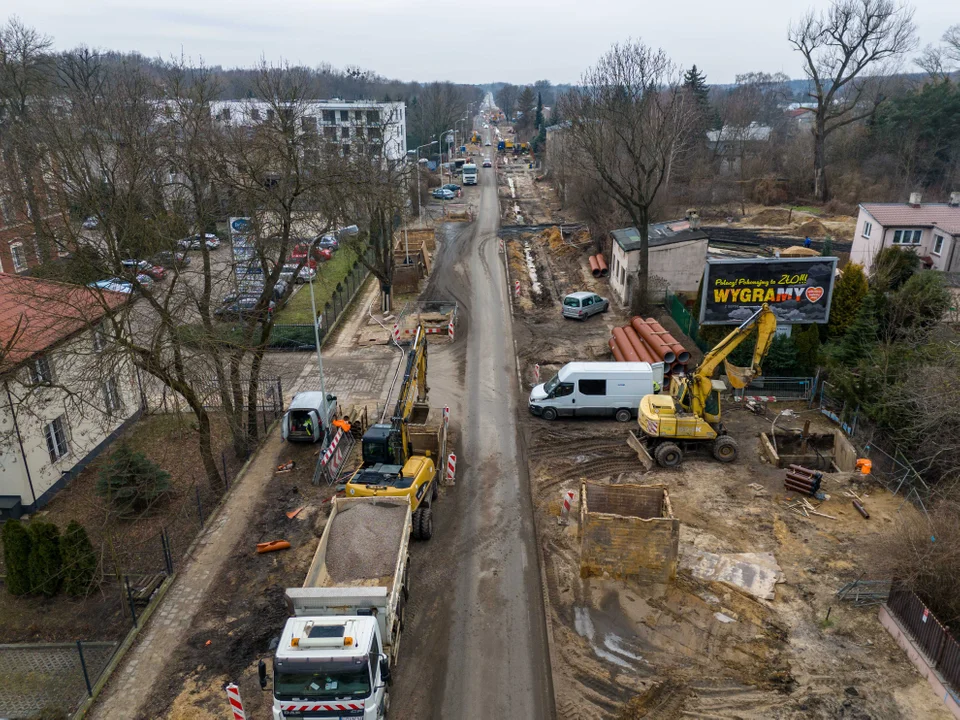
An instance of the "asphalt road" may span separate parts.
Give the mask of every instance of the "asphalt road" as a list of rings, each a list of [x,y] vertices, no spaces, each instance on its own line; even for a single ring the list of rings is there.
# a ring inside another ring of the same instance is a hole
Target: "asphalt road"
[[[457,340],[453,346],[430,348],[430,403],[450,401],[460,438],[456,486],[445,490],[435,509],[435,532],[432,541],[414,545],[411,567],[411,596],[397,679],[392,690],[392,714],[399,718],[553,718],[554,710],[540,574],[527,473],[516,425],[518,388],[509,299],[496,233],[499,215],[494,169],[483,169],[478,189],[467,188],[468,197],[479,190],[479,213],[472,225],[445,226],[443,248],[437,257],[427,295],[434,299],[456,299],[460,305]]]

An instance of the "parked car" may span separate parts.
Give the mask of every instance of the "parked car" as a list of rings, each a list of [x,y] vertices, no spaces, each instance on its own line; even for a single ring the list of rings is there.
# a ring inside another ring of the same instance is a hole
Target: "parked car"
[[[443,189],[449,190],[456,194],[462,191],[459,185],[453,183],[449,183],[442,186]]]
[[[338,249],[339,245],[337,237],[333,234],[326,234],[321,237],[317,244],[318,247],[324,249],[334,250]]]
[[[146,275],[155,280],[159,281],[165,279],[166,270],[161,266],[154,265],[146,261],[142,260],[127,259],[121,261],[121,265],[125,270],[132,271],[136,270],[140,274]]]
[[[99,225],[99,219],[95,217],[91,216],[86,218],[82,223],[82,227],[85,229],[96,229]]]
[[[247,298],[257,299],[260,295],[249,292],[242,292],[240,293],[231,293],[225,296],[221,302],[223,304],[233,303],[240,299]],[[288,283],[283,279],[279,279],[275,285],[273,291],[273,300],[278,301],[282,298],[288,287]]]
[[[455,193],[451,191],[444,188],[438,188],[432,191],[432,196],[437,199],[446,200],[451,200],[455,198]]]
[[[299,265],[296,263],[288,264],[283,266],[279,277],[286,282],[305,283],[312,279],[316,274],[316,270],[307,265],[304,266],[298,270]]]
[[[492,163],[490,159],[485,157],[482,163],[482,167],[487,168],[488,168],[492,167]]]
[[[332,251],[329,249],[314,247],[305,243],[294,246],[291,250],[288,264],[300,264],[310,253],[310,260],[305,264],[315,271],[318,262],[324,262],[329,261],[332,257]]]
[[[209,250],[214,250],[219,248],[221,244],[220,240],[216,235],[208,233],[192,235],[179,241],[178,242],[178,247],[183,250],[197,250],[201,249],[201,243],[204,243]]]
[[[216,318],[222,320],[245,319],[256,317],[256,308],[259,298],[251,295],[244,295],[231,299],[226,299],[222,305],[214,310],[214,314]],[[275,307],[275,301],[270,301],[269,305],[266,309],[267,319],[273,314]]]
[[[580,291],[568,295],[564,297],[562,305],[562,316],[569,318],[584,320],[593,315],[607,311],[609,307],[609,301],[593,293]]]
[[[87,286],[91,288],[127,294],[132,294],[133,290],[133,285],[130,281],[119,278],[112,278],[89,283]]]
[[[159,251],[152,257],[151,261],[154,265],[164,268],[185,267],[191,265],[191,258],[186,255],[184,251]]]
[[[493,144],[489,140],[484,143],[485,146],[490,146]]]

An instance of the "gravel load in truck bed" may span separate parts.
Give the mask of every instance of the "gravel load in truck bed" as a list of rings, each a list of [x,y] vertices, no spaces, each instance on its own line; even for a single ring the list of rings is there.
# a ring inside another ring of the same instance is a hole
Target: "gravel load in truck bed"
[[[332,581],[337,584],[376,579],[391,575],[396,567],[408,506],[399,504],[365,502],[349,506],[338,511],[331,528],[325,555],[327,573]]]

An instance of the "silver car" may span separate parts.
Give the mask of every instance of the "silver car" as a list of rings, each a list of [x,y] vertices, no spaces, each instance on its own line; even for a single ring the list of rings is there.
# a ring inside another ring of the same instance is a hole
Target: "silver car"
[[[564,296],[562,307],[562,316],[570,318],[584,320],[593,315],[607,311],[609,307],[609,301],[594,293],[581,291]]]

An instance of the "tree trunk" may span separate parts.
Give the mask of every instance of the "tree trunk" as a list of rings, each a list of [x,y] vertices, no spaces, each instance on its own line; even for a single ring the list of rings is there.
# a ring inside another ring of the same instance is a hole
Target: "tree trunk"
[[[258,349],[252,354],[250,376],[248,381],[246,437],[251,445],[256,442],[259,436],[258,424],[259,406],[259,380],[264,350]]]
[[[206,475],[211,485],[216,486],[222,483],[225,484],[226,478],[221,479],[219,470],[212,449],[212,438],[210,421],[209,416],[203,406],[193,407],[193,409],[198,421],[199,431],[199,448]]]
[[[815,122],[815,126],[813,131],[814,137],[814,194],[817,201],[823,203],[827,202],[829,198],[825,169],[825,140],[826,136],[825,119],[818,116]]]
[[[631,301],[631,311],[635,314],[642,314],[648,305],[649,271],[649,216],[647,208],[641,208],[637,214],[637,229],[641,239],[639,262],[637,273],[637,283]]]
[[[250,450],[243,411],[244,407],[242,381],[240,375],[242,363],[242,351],[233,352],[230,361],[230,380],[233,399],[233,407],[228,419],[236,458],[242,460],[248,456]]]

